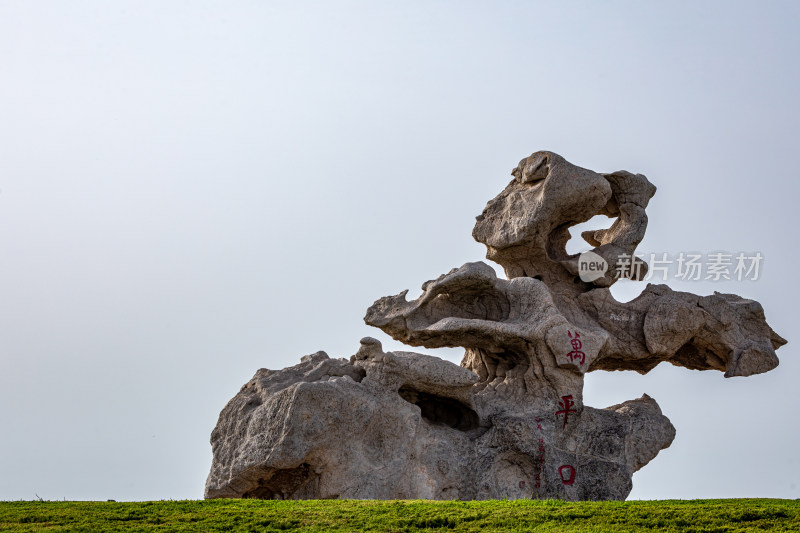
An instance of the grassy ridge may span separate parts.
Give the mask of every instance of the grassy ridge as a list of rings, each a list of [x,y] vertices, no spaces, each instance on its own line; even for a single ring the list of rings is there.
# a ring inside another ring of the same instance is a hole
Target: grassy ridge
[[[689,500],[614,502],[579,502],[515,500],[466,502],[321,500],[317,501],[281,501],[235,500],[137,502],[0,502],[0,531],[249,531],[349,532],[353,531],[388,532],[444,531],[467,532],[492,531],[582,532],[669,531],[703,532],[800,531],[800,500],[740,499],[736,500]]]

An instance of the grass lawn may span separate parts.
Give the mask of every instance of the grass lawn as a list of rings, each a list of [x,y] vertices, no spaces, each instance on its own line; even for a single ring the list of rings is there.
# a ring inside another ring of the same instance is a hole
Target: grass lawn
[[[553,500],[475,501],[468,502],[319,500],[315,501],[282,501],[236,500],[135,502],[0,502],[0,531],[259,531],[348,532],[353,531],[396,532],[439,531],[473,532],[484,531],[590,532],[663,531],[711,532],[768,531],[800,531],[800,501],[763,499],[685,500],[617,502],[585,502],[573,503]]]

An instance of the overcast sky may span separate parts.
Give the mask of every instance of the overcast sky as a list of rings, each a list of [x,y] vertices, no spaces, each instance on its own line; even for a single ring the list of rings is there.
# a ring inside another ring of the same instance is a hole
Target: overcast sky
[[[755,377],[726,379],[718,372],[698,372],[662,364],[645,377],[629,371],[587,375],[585,402],[600,408],[649,393],[677,428],[675,443],[635,476],[631,498],[800,497],[798,320],[797,177],[800,4],[793,2],[260,2],[105,1],[36,2],[0,0],[0,481],[0,499],[201,499],[211,460],[210,435],[222,407],[258,369],[291,366],[306,354],[325,349],[332,357],[350,357],[367,334],[395,350],[403,347],[362,320],[375,299],[407,289],[416,297],[422,283],[469,261],[484,260],[485,248],[470,237],[475,215],[507,184],[516,162],[537,150],[550,149],[578,165],[602,172],[624,169],[644,174],[659,188],[648,209],[650,224],[640,250],[651,252],[760,252],[764,257],[758,281],[670,281],[671,288],[697,293],[731,292],[760,301],[773,328],[789,340],[777,370]],[[629,300],[646,284],[628,283],[612,289],[617,298]],[[458,363],[462,350],[426,350]],[[585,249],[577,237],[570,250]]]

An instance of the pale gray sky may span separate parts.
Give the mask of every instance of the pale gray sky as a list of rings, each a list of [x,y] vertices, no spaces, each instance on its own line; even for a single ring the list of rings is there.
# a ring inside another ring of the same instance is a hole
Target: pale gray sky
[[[800,497],[798,347],[796,214],[800,63],[800,4],[793,2],[261,2],[103,1],[35,2],[5,0],[0,6],[0,499],[118,499],[201,498],[211,459],[209,436],[221,409],[259,367],[282,368],[319,349],[347,358],[369,334],[394,350],[402,346],[361,321],[366,309],[377,298],[407,289],[418,295],[420,284],[468,261],[483,260],[485,249],[470,238],[474,218],[509,181],[511,167],[535,150],[548,149],[597,172],[624,169],[645,174],[659,189],[648,210],[650,225],[642,251],[760,251],[765,258],[758,282],[670,282],[673,288],[702,294],[732,292],[761,301],[770,324],[789,341],[774,372],[741,380],[661,365],[648,375],[595,372],[587,378],[586,403],[599,408],[650,393],[678,429],[675,443],[635,476],[631,498]],[[630,299],[644,284],[615,287],[617,297]],[[459,350],[429,352],[458,362]]]

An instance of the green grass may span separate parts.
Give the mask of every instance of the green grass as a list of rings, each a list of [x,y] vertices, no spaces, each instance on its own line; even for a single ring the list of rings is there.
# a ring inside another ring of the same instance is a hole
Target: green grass
[[[617,502],[585,502],[573,503],[553,500],[475,501],[468,502],[319,500],[311,501],[214,500],[210,501],[111,502],[0,502],[0,531],[256,531],[349,532],[353,531],[388,532],[450,531],[459,532],[491,531],[584,532],[668,531],[699,532],[800,531],[800,500],[740,499],[736,500],[685,500]]]

